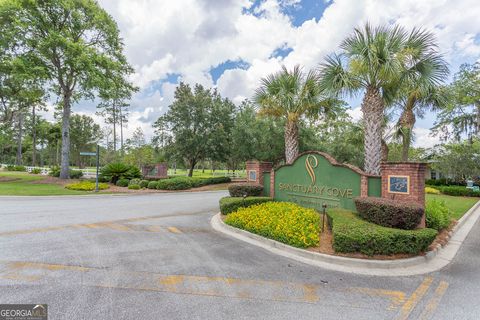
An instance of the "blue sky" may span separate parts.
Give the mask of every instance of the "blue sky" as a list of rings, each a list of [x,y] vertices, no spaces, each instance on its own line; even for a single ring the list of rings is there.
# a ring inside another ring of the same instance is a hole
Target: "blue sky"
[[[166,112],[173,99],[174,90],[179,81],[217,88],[221,94],[239,104],[243,99],[251,97],[261,78],[280,69],[283,64],[289,68],[297,64],[303,65],[306,69],[315,68],[325,57],[338,49],[338,45],[354,28],[368,21],[373,24],[400,24],[408,29],[419,26],[434,32],[437,37],[440,49],[454,73],[461,63],[478,61],[480,54],[480,25],[478,21],[480,7],[475,0],[450,1],[446,0],[405,0],[401,1],[379,0],[338,0],[332,1],[316,0],[183,0],[169,1],[147,0],[99,0],[100,4],[118,21],[128,60],[136,68],[132,81],[142,89],[132,100],[127,135],[140,126],[149,137],[153,132],[151,125],[162,113]],[[439,141],[428,134],[434,120],[434,114],[428,114],[423,120],[418,121],[416,145],[430,146]],[[95,103],[85,102],[75,107],[74,111],[91,115],[95,113]],[[361,115],[359,108],[361,97],[349,99],[352,117],[356,119]],[[102,122],[97,116],[95,121]]]

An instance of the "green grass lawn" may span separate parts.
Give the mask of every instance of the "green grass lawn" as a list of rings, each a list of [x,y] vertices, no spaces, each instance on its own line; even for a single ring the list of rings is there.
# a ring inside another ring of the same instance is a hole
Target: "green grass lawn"
[[[479,202],[480,198],[468,197],[459,197],[444,195],[427,194],[426,199],[427,201],[432,199],[443,200],[448,208],[453,212],[453,218],[459,220],[478,200]]]
[[[34,183],[37,181],[44,179],[44,176],[18,172],[0,172],[0,195],[9,195],[32,196],[55,195],[78,195],[89,194],[89,192],[69,190],[60,185],[54,184]]]

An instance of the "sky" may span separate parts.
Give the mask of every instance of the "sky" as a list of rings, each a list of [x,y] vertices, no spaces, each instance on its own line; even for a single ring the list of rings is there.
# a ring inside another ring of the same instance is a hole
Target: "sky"
[[[435,33],[441,51],[454,73],[462,63],[480,61],[480,5],[477,0],[404,0],[400,1],[382,0],[340,0],[336,1],[316,0],[149,0],[99,0],[100,5],[117,21],[125,47],[125,54],[135,71],[131,79],[140,89],[131,102],[127,136],[140,126],[148,138],[153,134],[152,124],[161,114],[165,113],[172,102],[176,85],[181,81],[191,84],[199,83],[207,87],[216,87],[222,95],[237,103],[251,97],[261,78],[279,70],[284,64],[288,69],[299,63],[306,69],[315,68],[324,61],[325,56],[338,50],[339,43],[357,27],[369,22],[374,25],[385,24],[399,24],[407,28],[422,27]],[[435,118],[434,114],[429,114],[417,122],[415,146],[430,147],[439,142],[438,138],[428,135]],[[74,112],[93,116],[97,122],[103,123],[102,119],[95,115],[95,103],[84,101],[74,106]],[[357,120],[361,114],[359,107],[362,96],[348,100],[352,117]]]

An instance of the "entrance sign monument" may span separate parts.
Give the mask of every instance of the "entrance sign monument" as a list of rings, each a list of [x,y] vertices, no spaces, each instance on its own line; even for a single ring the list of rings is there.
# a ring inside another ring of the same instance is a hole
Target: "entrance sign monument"
[[[264,186],[264,195],[269,196],[276,200],[294,202],[302,206],[316,209],[321,212],[323,204],[330,208],[339,207],[356,212],[354,197],[382,197],[396,200],[417,202],[423,206],[425,202],[424,185],[424,173],[426,169],[426,164],[420,163],[382,163],[381,176],[371,175],[352,165],[339,163],[332,157],[326,153],[315,151],[301,153],[292,163],[273,168],[272,164],[267,162],[247,161],[248,182],[257,183]]]

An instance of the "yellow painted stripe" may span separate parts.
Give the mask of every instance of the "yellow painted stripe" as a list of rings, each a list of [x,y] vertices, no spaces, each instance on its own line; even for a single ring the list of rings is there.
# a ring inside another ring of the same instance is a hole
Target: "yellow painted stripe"
[[[420,319],[425,320],[430,319],[437,308],[449,285],[446,281],[441,281],[435,291],[433,296],[428,302],[425,308],[419,318]]]
[[[163,231],[163,228],[160,226],[155,226],[154,225],[146,227],[146,230],[150,232],[159,232]]]
[[[84,272],[90,270],[90,268],[78,266],[74,266],[54,264],[50,264],[31,262],[10,262],[12,263],[8,263],[8,267],[10,270],[27,269],[44,269],[52,271],[63,270],[67,270],[80,271]]]
[[[405,302],[406,297],[404,292],[391,290],[371,288],[359,287],[354,287],[349,289],[349,291],[353,292],[357,292],[372,296],[378,296],[382,297],[382,296],[390,298],[391,301],[391,305],[389,306],[389,310],[394,310],[398,308],[401,304]]]
[[[174,227],[169,227],[167,228],[170,232],[174,233],[178,233],[176,234],[182,233],[178,228]]]
[[[407,320],[413,310],[426,293],[430,287],[433,281],[433,278],[427,276],[419,286],[412,294],[402,307],[401,310],[399,317],[396,319],[401,320]]]
[[[101,226],[105,226],[104,227],[119,231],[130,231],[131,229],[124,225],[123,225],[116,223],[103,223],[105,224],[101,224]]]

